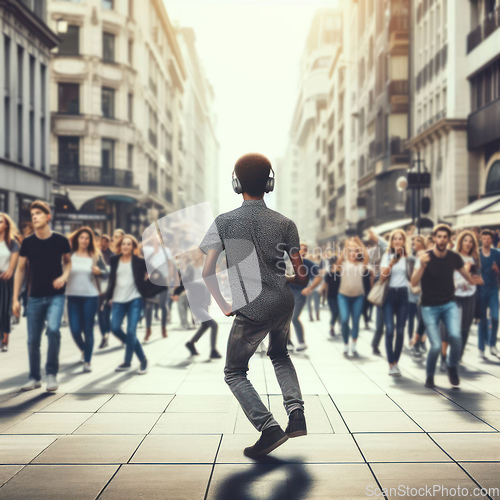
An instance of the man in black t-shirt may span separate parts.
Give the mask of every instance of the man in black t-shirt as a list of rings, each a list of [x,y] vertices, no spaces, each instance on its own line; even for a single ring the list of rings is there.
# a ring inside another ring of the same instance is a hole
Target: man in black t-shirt
[[[463,259],[459,254],[448,249],[448,245],[451,235],[450,227],[444,224],[439,224],[433,229],[434,248],[422,254],[416,264],[411,283],[415,288],[420,282],[422,291],[421,300],[421,306],[422,316],[431,345],[428,354],[426,369],[427,378],[425,385],[430,388],[434,388],[434,373],[441,348],[440,321],[445,324],[449,339],[449,350],[447,360],[449,382],[454,386],[459,386],[457,367],[461,352],[460,315],[455,299],[454,273],[456,269],[469,282],[474,285],[482,284],[482,279],[476,276],[472,277],[465,269]]]
[[[20,306],[18,298],[25,271],[26,261],[29,261],[30,289],[27,310],[28,342],[29,363],[30,367],[29,382],[20,389],[26,391],[41,387],[40,358],[40,346],[42,333],[46,322],[46,331],[48,339],[48,347],[46,367],[47,379],[47,391],[55,391],[58,387],[57,376],[59,365],[60,335],[60,325],[65,303],[65,285],[71,270],[70,247],[67,238],[57,232],[52,232],[48,224],[51,218],[50,208],[44,201],[34,201],[31,206],[31,215],[35,233],[24,239],[21,245],[19,262],[14,281],[14,293],[13,312],[15,316],[19,316]]]

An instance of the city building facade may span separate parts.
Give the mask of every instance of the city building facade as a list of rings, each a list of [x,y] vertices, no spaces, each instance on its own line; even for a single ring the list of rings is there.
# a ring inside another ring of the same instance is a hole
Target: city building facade
[[[49,0],[49,22],[62,40],[57,52],[53,54],[50,91],[52,99],[51,141],[50,145],[51,171],[54,181],[55,227],[66,232],[86,223],[106,233],[119,227],[140,235],[148,224],[180,207],[179,193],[182,187],[182,169],[184,163],[182,109],[186,73],[176,34],[161,0],[136,1],[98,0]]]
[[[49,79],[51,51],[59,42],[58,36],[47,26],[47,6],[45,0],[0,0],[0,21],[1,25],[0,46],[0,211],[9,213],[18,225],[30,221],[30,203],[36,199],[42,199],[51,203],[51,193],[50,162],[48,146],[50,130]]]
[[[219,144],[216,137],[216,118],[214,110],[215,95],[212,86],[206,76],[196,48],[196,40],[194,30],[190,28],[180,28],[178,32],[178,38],[187,74],[183,103],[185,157],[183,172],[183,185],[181,206],[187,206],[209,201],[214,216],[218,214],[219,206],[219,171],[218,167],[219,149]]]

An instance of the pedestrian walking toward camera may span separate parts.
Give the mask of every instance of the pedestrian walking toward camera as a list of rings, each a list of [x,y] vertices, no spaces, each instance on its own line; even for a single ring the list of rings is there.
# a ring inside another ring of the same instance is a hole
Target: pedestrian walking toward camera
[[[72,252],[71,259],[72,265],[66,289],[69,325],[72,336],[81,353],[84,366],[82,371],[86,373],[91,371],[91,360],[94,343],[94,324],[99,302],[99,296],[101,292],[101,277],[107,278],[108,272],[104,261],[96,248],[92,230],[88,227],[81,227],[69,237]]]
[[[461,316],[461,331],[462,347],[460,359],[462,359],[467,343],[470,329],[474,316],[476,297],[476,292],[477,286],[469,284],[457,270],[454,275],[455,285],[455,299],[460,310]],[[478,244],[475,235],[470,231],[462,231],[457,239],[456,250],[461,256],[464,262],[465,269],[472,275],[480,275],[480,261]]]
[[[481,233],[481,241],[482,245],[480,253],[481,269],[481,273],[484,283],[479,289],[480,311],[480,320],[478,334],[478,345],[480,357],[485,358],[485,346],[489,347],[491,355],[498,357],[499,353],[496,347],[497,336],[499,317],[499,291],[498,278],[500,274],[500,250],[493,248],[493,232],[489,230],[483,230]],[[491,324],[491,329],[488,329],[488,311],[489,309]]]
[[[363,279],[366,274],[371,274],[371,270],[368,264],[369,260],[369,255],[365,247],[359,238],[355,237],[347,240],[343,251],[338,261],[333,265],[333,271],[341,274],[341,279],[338,296],[338,303],[342,328],[342,334],[344,342],[344,347],[343,351],[344,355],[349,355],[349,339],[351,339],[350,348],[351,355],[357,355],[357,340],[359,332],[359,324],[363,309],[365,294]],[[352,321],[351,325],[348,324]]]
[[[308,273],[303,265],[299,249],[299,239],[296,225],[289,219],[267,207],[263,199],[264,193],[274,190],[274,177],[270,177],[271,165],[268,159],[259,154],[248,154],[237,160],[233,174],[233,189],[245,199],[241,207],[217,217],[199,247],[207,255],[203,272],[203,277],[213,297],[226,316],[236,315],[229,335],[225,370],[225,380],[251,422],[258,431],[262,432],[260,439],[254,445],[243,450],[246,456],[254,458],[267,454],[290,438],[307,434],[304,413],[304,405],[295,369],[287,351],[287,345],[294,304],[294,296],[289,284],[305,287],[308,280]],[[267,353],[272,361],[277,379],[283,395],[283,402],[289,418],[288,426],[284,432],[264,403],[247,377],[248,363],[260,344],[269,333],[270,339]],[[217,257],[225,250],[233,303],[229,305],[221,294],[216,274]],[[295,273],[295,277],[287,277],[284,271],[286,267],[284,256],[285,251],[289,256]],[[249,265],[247,259],[249,255],[255,256],[254,264]]]
[[[0,213],[0,339],[2,352],[7,352],[8,348],[9,335],[11,331],[12,299],[13,295],[13,278],[19,257],[19,237],[17,229],[11,218],[5,213]]]
[[[299,252],[301,256],[302,262],[308,275],[308,286],[304,288],[296,284],[292,283],[290,287],[294,296],[294,309],[292,319],[292,323],[294,327],[298,342],[295,351],[301,352],[307,349],[307,346],[305,340],[304,328],[299,318],[303,308],[307,301],[307,298],[321,282],[322,278],[320,274],[319,266],[312,261],[306,258],[305,257],[309,249],[305,243],[301,243]]]
[[[59,369],[60,333],[60,328],[65,302],[65,286],[71,270],[71,251],[68,239],[61,234],[52,231],[49,226],[51,218],[51,211],[49,206],[46,202],[37,200],[31,204],[30,211],[35,233],[25,238],[21,244],[19,261],[14,282],[13,314],[19,317],[20,311],[19,294],[24,277],[27,262],[29,263],[30,289],[27,310],[28,344],[29,364],[30,370],[28,383],[20,389],[26,391],[41,387],[40,358],[40,346],[42,334],[45,328],[48,339],[48,346],[46,367],[47,381],[46,391],[56,391],[58,387],[57,374]]]
[[[209,315],[208,310],[211,300],[210,292],[202,281],[202,272],[205,259],[203,252],[198,248],[189,253],[192,254],[192,266],[189,266],[189,274],[183,273],[183,288],[185,288],[188,301],[191,306],[191,310],[197,321],[201,323],[193,337],[185,344],[191,355],[198,355],[199,353],[196,348],[196,344],[207,330],[211,329],[210,342],[210,359],[219,359],[222,357],[218,351],[216,345],[217,341],[218,325],[216,321]]]
[[[112,333],[126,345],[124,362],[117,367],[114,371],[127,371],[131,369],[131,363],[134,351],[140,362],[139,374],[147,373],[148,362],[137,336],[137,325],[142,313],[145,298],[151,297],[163,291],[164,287],[153,284],[148,278],[145,260],[138,256],[139,245],[134,236],[127,234],[121,240],[121,253],[111,258],[109,285],[106,293],[106,297],[112,308],[111,327]],[[127,320],[126,334],[121,327],[126,316]]]
[[[99,299],[98,316],[99,327],[101,332],[101,342],[98,349],[102,349],[108,347],[109,341],[109,337],[111,330],[111,308],[109,304],[105,299],[105,294],[101,294]],[[106,291],[108,284],[110,268],[110,258],[115,255],[110,248],[110,238],[107,234],[103,234],[100,239],[100,252],[106,267],[106,273],[99,276],[101,285],[101,291]]]
[[[447,358],[447,367],[449,379],[452,386],[459,386],[459,378],[457,366],[462,350],[458,307],[454,299],[455,295],[454,272],[458,270],[468,283],[475,285],[484,283],[480,277],[470,275],[465,268],[463,259],[459,254],[448,249],[448,243],[452,233],[448,225],[440,224],[433,229],[434,248],[422,253],[417,261],[411,282],[412,286],[416,286],[421,283],[422,294],[421,303],[422,315],[431,345],[428,354],[426,366],[426,387],[435,388],[434,377],[436,365],[441,348],[441,339],[439,325],[440,321],[443,321],[447,330],[450,346]]]
[[[408,288],[414,265],[414,260],[409,254],[405,231],[396,228],[391,234],[389,240],[389,247],[383,257],[380,265],[381,269],[380,279],[384,281],[389,280],[389,289],[383,307],[383,312],[385,323],[386,349],[389,366],[389,376],[401,376],[398,364],[404,342],[404,335],[408,313]],[[394,332],[396,334],[394,344]]]
[[[331,316],[330,321],[330,337],[335,337],[335,325],[339,318],[338,298],[341,276],[334,271],[334,265],[337,261],[337,257],[332,257],[330,261],[331,262],[329,270],[324,276],[322,289],[324,289],[326,293],[328,305],[330,309]]]
[[[317,321],[320,321],[320,293],[318,289],[314,288],[311,293],[307,297],[307,302],[310,319],[313,322],[315,317]],[[322,277],[324,276],[323,263],[319,254],[317,254],[311,259],[315,265],[316,264],[318,270],[318,274]],[[314,278],[310,280],[309,286],[313,284]],[[312,310],[314,306],[314,311]]]

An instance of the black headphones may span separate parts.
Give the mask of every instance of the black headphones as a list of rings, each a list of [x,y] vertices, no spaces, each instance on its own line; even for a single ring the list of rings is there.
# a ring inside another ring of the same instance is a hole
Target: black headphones
[[[239,180],[235,174],[234,170],[233,169],[232,176],[232,185],[233,189],[236,194],[240,194],[243,192],[243,188]],[[266,185],[264,191],[266,193],[273,191],[275,182],[274,173],[274,171],[271,166],[271,170],[273,174],[273,177],[269,177],[266,183]]]

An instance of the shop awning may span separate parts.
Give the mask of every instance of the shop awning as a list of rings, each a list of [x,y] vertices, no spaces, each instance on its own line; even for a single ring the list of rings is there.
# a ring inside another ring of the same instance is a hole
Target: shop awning
[[[401,219],[388,222],[382,224],[373,228],[376,234],[382,235],[395,229],[402,228],[412,223],[412,218],[407,218],[405,219]]]
[[[454,227],[459,228],[477,226],[481,227],[493,225],[500,225],[500,195],[495,195],[482,198],[473,202],[459,210],[454,214],[444,217],[451,220]]]

